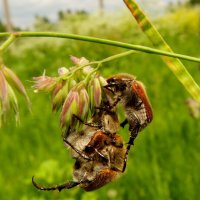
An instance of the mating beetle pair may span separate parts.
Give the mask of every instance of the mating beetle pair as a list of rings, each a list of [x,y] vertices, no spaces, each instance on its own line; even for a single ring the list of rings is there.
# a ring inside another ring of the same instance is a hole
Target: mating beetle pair
[[[101,187],[115,179],[125,171],[129,151],[134,142],[135,139],[140,131],[144,128],[152,121],[153,117],[152,109],[144,87],[142,83],[136,80],[133,76],[126,74],[118,74],[107,79],[107,85],[104,87],[107,94],[112,96],[112,102],[110,97],[106,102],[102,102],[101,106],[97,109],[90,122],[85,122],[76,116],[74,116],[75,118],[83,123],[84,127],[82,131],[71,130],[69,129],[63,137],[64,143],[72,149],[72,157],[76,160],[73,173],[73,180],[64,184],[51,187],[41,187],[37,185],[33,178],[32,181],[35,187],[41,190],[57,190],[68,189],[80,185],[80,187],[87,191],[91,191]],[[130,137],[127,145],[125,147],[122,137],[117,133],[121,125],[123,127],[128,123],[129,125]],[[120,124],[115,110],[118,103],[122,103],[125,113],[126,119]]]

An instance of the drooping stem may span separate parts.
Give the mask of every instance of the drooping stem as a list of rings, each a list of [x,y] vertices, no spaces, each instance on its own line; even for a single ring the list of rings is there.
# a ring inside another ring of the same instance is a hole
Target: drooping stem
[[[74,70],[70,72],[66,75],[64,75],[60,77],[62,80],[66,80],[74,76],[75,73],[80,70],[87,66],[97,65],[96,70],[95,68],[96,72],[101,66],[103,66],[102,64],[106,62],[108,62],[119,58],[130,55],[135,53],[139,53],[137,51],[131,50],[129,51],[128,51],[121,53],[117,54],[113,56],[108,57],[102,60],[90,62],[86,64],[82,65],[78,65]]]
[[[133,54],[140,53],[134,50],[130,50],[119,54],[117,54],[113,56],[108,57],[98,62],[105,63],[103,62],[108,62],[122,57],[127,56],[131,54]]]
[[[64,38],[78,40],[85,41],[113,46],[139,51],[147,53],[161,55],[178,58],[181,59],[191,61],[200,63],[200,58],[193,57],[185,55],[174,53],[166,51],[160,50],[154,48],[146,47],[148,46],[137,45],[116,41],[105,39],[98,38],[86,36],[78,35],[74,34],[70,34],[53,32],[19,32],[11,33],[5,32],[7,33],[0,33],[0,37],[4,37],[12,35],[17,38],[18,37],[47,37]]]
[[[12,33],[8,38],[0,47],[0,69],[2,67],[3,61],[2,55],[4,50],[5,50],[14,42],[15,38],[15,37]]]
[[[1,55],[3,51],[7,49],[15,40],[16,38],[14,34],[11,34],[7,40],[0,46],[0,55]]]

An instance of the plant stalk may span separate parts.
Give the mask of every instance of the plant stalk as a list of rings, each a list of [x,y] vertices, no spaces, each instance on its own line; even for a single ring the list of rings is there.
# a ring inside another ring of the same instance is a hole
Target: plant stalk
[[[117,41],[92,37],[79,35],[74,34],[70,34],[53,32],[18,32],[12,33],[7,32],[3,33],[0,33],[0,37],[4,37],[12,35],[17,38],[20,37],[49,37],[64,38],[90,42],[102,44],[119,47],[127,49],[139,51],[147,53],[160,55],[177,58],[190,61],[196,62],[200,63],[200,58],[179,54],[153,48],[147,47],[147,46],[128,44],[130,43],[125,43]]]
[[[3,51],[7,49],[15,40],[16,38],[14,34],[11,34],[7,40],[0,46],[0,55],[1,55]]]

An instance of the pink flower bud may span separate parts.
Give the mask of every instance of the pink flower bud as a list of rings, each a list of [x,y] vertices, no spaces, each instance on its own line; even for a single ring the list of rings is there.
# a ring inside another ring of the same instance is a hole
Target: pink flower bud
[[[75,64],[79,64],[80,59],[76,57],[71,55],[70,58],[71,61]]]
[[[0,96],[1,112],[2,112],[1,115],[2,116],[9,108],[8,90],[8,85],[4,75],[1,69],[0,71]]]
[[[7,81],[11,86],[12,87],[15,89],[26,98],[26,100],[29,107],[30,105],[30,101],[25,88],[23,84],[16,74],[10,69],[5,66],[3,66],[2,71]]]
[[[85,88],[84,88],[80,90],[79,95],[79,109],[78,116],[82,119],[86,121],[89,110],[89,97],[87,92]]]
[[[78,113],[79,96],[78,92],[74,90],[71,90],[68,94],[62,108],[60,119],[61,126],[64,127],[68,128],[69,126],[73,126],[72,122],[73,115],[77,115]]]
[[[69,71],[66,67],[62,67],[58,69],[58,75],[61,76],[67,74]]]
[[[35,90],[35,92],[42,91],[48,92],[52,91],[55,87],[57,83],[57,79],[55,77],[51,77],[47,76],[43,75],[45,76],[33,77],[34,82],[35,80],[35,85],[34,83],[33,87]]]
[[[102,97],[102,92],[100,83],[98,77],[95,77],[93,81],[93,82],[94,98],[93,96],[94,100],[94,105],[95,107],[99,107],[101,103]]]
[[[54,111],[58,111],[63,104],[68,92],[68,82],[64,81],[60,82],[62,83],[58,83],[52,93],[52,110]]]

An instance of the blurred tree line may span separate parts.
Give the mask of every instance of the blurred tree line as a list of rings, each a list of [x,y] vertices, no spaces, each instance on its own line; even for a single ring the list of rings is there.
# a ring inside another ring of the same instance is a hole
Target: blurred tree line
[[[7,23],[10,23],[10,27],[12,27],[12,30],[17,31],[21,30],[20,29],[15,27],[13,28],[11,25],[11,21],[10,11],[10,7],[8,3],[8,0],[3,0],[4,9],[3,7],[5,18],[7,19],[5,24],[0,19],[0,32],[6,31],[10,31],[8,27],[9,27]],[[71,15],[77,16],[75,15],[79,14],[77,15],[87,16],[88,14],[86,11],[82,10],[74,11],[74,12],[69,9],[65,11],[59,11],[58,14],[58,21],[63,20],[67,18]],[[45,30],[49,30],[51,29],[53,25],[47,17],[37,16],[35,22],[34,27],[40,27],[41,24],[47,24],[45,28],[47,29]],[[99,10],[102,14],[103,13],[104,7],[104,2],[103,0],[99,0]],[[189,0],[189,4],[191,5],[195,5],[200,4],[200,0]]]
[[[190,0],[190,2],[192,5],[199,4],[200,4],[200,0]]]

